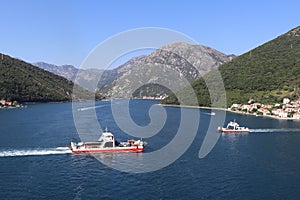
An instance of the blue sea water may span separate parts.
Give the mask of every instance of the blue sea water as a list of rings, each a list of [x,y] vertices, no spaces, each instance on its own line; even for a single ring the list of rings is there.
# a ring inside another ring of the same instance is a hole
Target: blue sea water
[[[201,118],[196,137],[186,152],[173,163],[159,170],[147,173],[129,173],[116,170],[104,164],[91,155],[85,154],[74,155],[64,148],[72,139],[80,141],[74,123],[71,103],[63,103],[59,104],[41,104],[29,105],[25,108],[0,110],[0,199],[7,199],[160,199],[300,199],[300,122],[275,119],[227,113],[225,123],[234,119],[244,126],[251,128],[251,133],[245,134],[221,135],[211,152],[205,157],[200,159],[198,154],[212,116],[210,114],[211,110],[199,109]],[[149,143],[145,148],[145,154],[164,147],[174,138],[180,122],[180,108],[174,107],[165,107],[167,119],[162,130],[155,136],[145,139]],[[114,133],[116,138],[120,140],[126,140],[131,138],[120,129],[116,123],[112,114],[110,102],[97,102],[95,108],[99,123]],[[133,121],[140,126],[144,126],[150,123],[149,108],[159,102],[147,100],[132,100],[130,104],[130,111]],[[88,103],[78,103],[83,112],[93,107]],[[117,154],[118,157],[130,158],[129,154]],[[214,110],[216,116],[225,111]],[[143,153],[137,155],[143,157]],[[112,162],[115,156],[111,156]]]

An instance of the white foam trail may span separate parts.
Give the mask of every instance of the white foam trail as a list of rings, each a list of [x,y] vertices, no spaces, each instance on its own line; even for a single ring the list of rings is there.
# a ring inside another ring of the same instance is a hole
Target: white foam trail
[[[201,112],[201,114],[204,114],[213,116],[217,113],[211,112],[211,113]]]
[[[250,129],[250,132],[264,133],[267,132],[300,132],[300,129]]]
[[[104,105],[100,105],[102,106],[96,106],[81,108],[79,108],[78,111],[83,111],[93,109],[104,107]]]
[[[69,147],[57,147],[56,150],[69,150]]]
[[[68,154],[73,152],[67,147],[56,147],[58,148],[44,149],[37,149],[19,150],[10,150],[0,151],[0,157],[7,157],[24,156],[34,156],[47,155],[64,154]]]

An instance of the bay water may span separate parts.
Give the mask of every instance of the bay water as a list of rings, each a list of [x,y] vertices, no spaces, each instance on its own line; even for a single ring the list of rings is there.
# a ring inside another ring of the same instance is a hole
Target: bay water
[[[164,107],[167,117],[163,127],[155,136],[143,139],[148,143],[143,153],[137,155],[141,157],[146,154],[165,147],[175,136],[180,123],[180,117],[181,109],[188,109],[198,111],[201,120],[198,127],[197,134],[188,148],[181,156],[168,166],[155,171],[144,173],[129,173],[117,170],[104,164],[90,154],[73,154],[66,147],[71,140],[80,141],[74,122],[72,110],[72,103],[59,103],[55,104],[34,104],[18,109],[0,109],[0,199],[7,199],[160,199],[300,199],[300,121],[282,120],[231,113],[226,113],[225,125],[230,121],[235,119],[242,125],[250,128],[251,132],[247,134],[237,134],[221,135],[208,155],[200,159],[198,155],[212,117],[211,112],[216,116],[225,111],[202,109],[196,109],[172,107]],[[107,127],[115,136],[119,140],[133,139],[117,125],[111,110],[111,102],[106,102],[96,102],[94,107],[87,103],[77,103],[83,113],[89,109],[95,109],[98,121],[102,128]],[[160,102],[152,100],[131,100],[129,105],[132,119],[138,126],[145,126],[150,123],[149,108]],[[131,158],[127,153],[116,153],[117,157]]]

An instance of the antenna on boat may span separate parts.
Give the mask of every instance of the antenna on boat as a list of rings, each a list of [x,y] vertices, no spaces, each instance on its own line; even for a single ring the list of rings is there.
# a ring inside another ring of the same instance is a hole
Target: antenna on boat
[[[105,131],[106,132],[108,132],[108,128],[106,126]]]

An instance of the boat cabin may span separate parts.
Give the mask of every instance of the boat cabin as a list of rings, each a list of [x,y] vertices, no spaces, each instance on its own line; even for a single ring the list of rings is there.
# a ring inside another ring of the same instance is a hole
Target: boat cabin
[[[115,140],[113,134],[109,132],[103,132],[101,136],[98,141],[102,143],[103,143],[103,144],[102,148],[111,147],[115,147]]]
[[[229,122],[226,128],[229,129],[236,130],[240,129],[239,124],[235,122]]]

